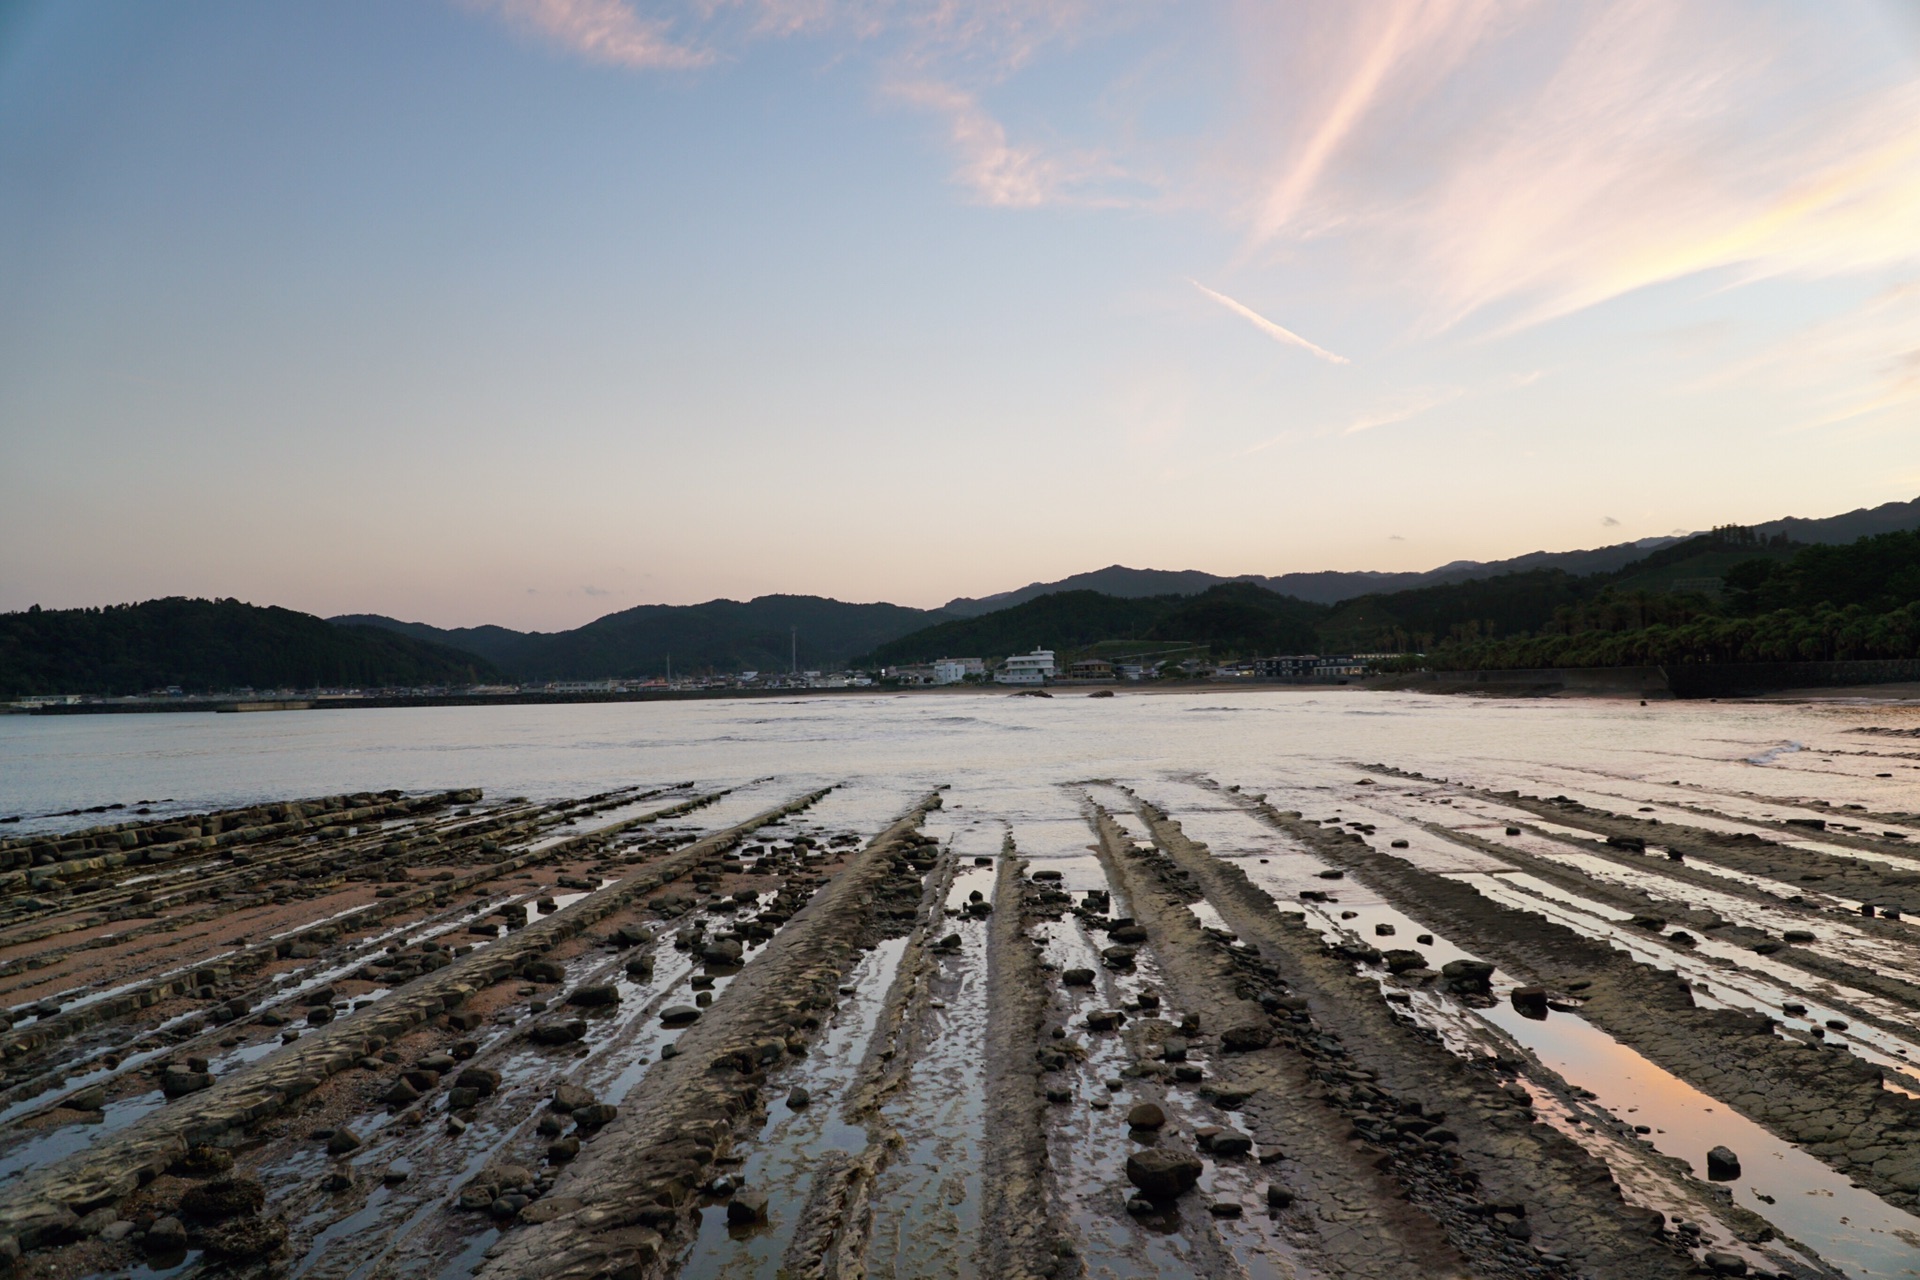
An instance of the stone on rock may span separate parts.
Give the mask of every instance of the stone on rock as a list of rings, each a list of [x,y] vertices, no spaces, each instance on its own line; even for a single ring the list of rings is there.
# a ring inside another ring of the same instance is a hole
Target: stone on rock
[[[548,959],[538,958],[526,962],[521,968],[521,976],[530,981],[539,983],[554,984],[562,982],[565,977],[564,968],[556,962]]]
[[[1702,1260],[1713,1274],[1728,1276],[1745,1276],[1748,1272],[1747,1262],[1737,1255],[1721,1251],[1708,1251]]]
[[[1090,1031],[1110,1031],[1116,1029],[1125,1019],[1124,1013],[1118,1010],[1095,1010],[1086,1015],[1085,1024]]]
[[[618,1004],[620,999],[619,989],[613,984],[589,984],[578,987],[567,996],[566,1004],[582,1007],[604,1007]]]
[[[1071,987],[1090,987],[1094,985],[1095,975],[1093,970],[1086,968],[1069,968],[1061,972],[1061,981],[1063,985]]]
[[[1729,1181],[1739,1178],[1741,1174],[1740,1158],[1730,1149],[1723,1145],[1714,1147],[1707,1152],[1706,1159],[1709,1179],[1715,1181]]]
[[[579,1137],[569,1136],[557,1140],[550,1144],[547,1150],[547,1159],[549,1163],[558,1164],[570,1161],[577,1156],[581,1145]]]
[[[174,1161],[167,1170],[171,1175],[188,1177],[211,1177],[228,1171],[234,1166],[234,1157],[228,1150],[203,1144],[191,1147],[188,1152]]]
[[[74,1093],[64,1100],[61,1105],[70,1109],[88,1112],[98,1112],[104,1108],[106,1093],[104,1084],[97,1084]]]
[[[1145,1130],[1157,1130],[1165,1125],[1167,1118],[1162,1108],[1157,1104],[1150,1102],[1142,1102],[1134,1105],[1128,1112],[1128,1123],[1130,1128]]]
[[[363,1140],[351,1130],[343,1127],[335,1130],[327,1140],[327,1151],[333,1155],[343,1155],[356,1150],[363,1145]]]
[[[1262,1022],[1236,1025],[1229,1027],[1221,1033],[1222,1048],[1229,1052],[1247,1052],[1265,1048],[1273,1042],[1274,1034],[1270,1025]]]
[[[382,1100],[392,1106],[403,1107],[411,1104],[421,1096],[419,1091],[404,1078],[395,1082],[382,1096]]]
[[[546,1045],[562,1045],[572,1043],[584,1038],[586,1031],[585,1021],[578,1019],[568,1019],[563,1021],[543,1023],[532,1028],[527,1035],[536,1043]]]
[[[1267,1206],[1274,1209],[1284,1209],[1290,1207],[1294,1200],[1294,1196],[1292,1192],[1276,1184],[1268,1183],[1266,1191]]]
[[[587,1106],[576,1108],[572,1114],[575,1124],[585,1129],[600,1128],[610,1123],[617,1117],[618,1109],[614,1104],[602,1103],[594,1103]]]
[[[700,1009],[684,1005],[675,1005],[664,1008],[660,1014],[661,1024],[669,1026],[686,1025],[700,1018]]]
[[[1129,1181],[1151,1200],[1164,1202],[1173,1200],[1195,1185],[1204,1168],[1202,1162],[1191,1153],[1157,1147],[1132,1152],[1127,1159],[1126,1172]]]
[[[1242,1156],[1250,1153],[1253,1145],[1251,1137],[1234,1130],[1209,1126],[1213,1131],[1201,1143],[1202,1148],[1217,1156]]]
[[[810,1103],[811,1099],[809,1092],[803,1087],[796,1085],[790,1092],[786,1101],[788,1108],[795,1110],[805,1109]]]
[[[1487,962],[1468,959],[1460,959],[1446,963],[1441,970],[1442,975],[1455,989],[1468,992],[1475,991],[1483,992],[1488,989],[1495,966]]]
[[[282,1251],[287,1245],[289,1234],[286,1224],[278,1219],[243,1219],[220,1224],[202,1233],[201,1240],[208,1253],[220,1258],[243,1261],[269,1258]]]
[[[1110,969],[1127,970],[1134,967],[1136,952],[1131,946],[1115,945],[1102,949],[1101,956],[1103,964]]]
[[[456,1079],[456,1087],[475,1090],[481,1097],[490,1096],[498,1090],[501,1080],[500,1072],[489,1068],[469,1066],[463,1069]]]
[[[705,964],[718,967],[736,966],[742,963],[745,950],[739,941],[732,939],[711,941],[701,948],[700,957]]]
[[[1536,986],[1515,987],[1510,994],[1510,1001],[1514,1009],[1526,1017],[1537,1019],[1544,1019],[1548,1011],[1548,994],[1544,988]]]
[[[144,1242],[146,1249],[152,1253],[169,1253],[185,1250],[188,1240],[188,1231],[179,1217],[169,1215],[159,1219],[147,1230]]]
[[[568,1114],[576,1109],[593,1105],[597,1100],[594,1095],[582,1087],[568,1083],[562,1083],[556,1087],[550,1104],[551,1110]]]
[[[768,1198],[764,1192],[737,1192],[727,1204],[727,1220],[730,1225],[743,1226],[763,1223],[767,1220]]]
[[[180,1199],[180,1212],[183,1217],[198,1222],[217,1222],[258,1213],[265,1204],[265,1190],[259,1182],[251,1178],[228,1176],[192,1187]]]
[[[161,1086],[163,1094],[170,1098],[185,1096],[211,1087],[214,1081],[210,1073],[171,1065],[161,1074]]]

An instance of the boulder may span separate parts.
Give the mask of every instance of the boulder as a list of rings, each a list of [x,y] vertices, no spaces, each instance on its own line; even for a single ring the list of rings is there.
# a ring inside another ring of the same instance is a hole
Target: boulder
[[[1427,964],[1426,958],[1420,951],[1408,949],[1392,949],[1383,953],[1384,962],[1391,973],[1398,974],[1416,969],[1424,969]]]
[[[1707,1170],[1709,1179],[1715,1181],[1729,1181],[1737,1179],[1741,1176],[1741,1167],[1739,1157],[1730,1149],[1722,1145],[1711,1148],[1706,1155]]]
[[[160,1081],[163,1094],[169,1098],[185,1096],[211,1087],[214,1081],[210,1072],[196,1071],[178,1066],[170,1066],[161,1074]]]
[[[768,1209],[768,1196],[760,1192],[743,1191],[735,1194],[728,1202],[726,1213],[728,1225],[737,1226],[757,1225],[767,1221]]]
[[[1544,1019],[1548,1011],[1548,994],[1543,987],[1533,986],[1515,987],[1510,994],[1510,1001],[1514,1009],[1526,1017],[1536,1019]]]
[[[167,1172],[175,1176],[202,1178],[216,1176],[231,1170],[234,1164],[234,1158],[230,1151],[209,1145],[195,1145],[169,1166]]]
[[[266,1198],[263,1186],[252,1178],[228,1176],[192,1187],[181,1197],[179,1209],[182,1217],[194,1222],[211,1223],[256,1214],[264,1207]]]
[[[1209,1131],[1200,1141],[1201,1148],[1217,1156],[1228,1157],[1244,1156],[1251,1152],[1253,1144],[1250,1136],[1231,1129],[1209,1126]]]
[[[352,1152],[363,1146],[363,1140],[351,1130],[343,1127],[335,1130],[327,1139],[327,1150],[330,1155],[344,1155]]]
[[[1230,1026],[1221,1033],[1222,1048],[1228,1052],[1248,1052],[1264,1048],[1273,1043],[1274,1033],[1271,1026],[1263,1021]]]
[[[1130,1128],[1141,1130],[1157,1130],[1166,1124],[1167,1118],[1162,1108],[1157,1104],[1150,1102],[1142,1102],[1134,1105],[1128,1112],[1128,1124]]]
[[[463,1068],[455,1081],[458,1088],[475,1090],[481,1097],[490,1096],[498,1090],[501,1080],[499,1071],[488,1068],[471,1066]]]
[[[249,1261],[269,1258],[283,1251],[287,1246],[289,1234],[286,1224],[278,1219],[247,1218],[226,1222],[210,1228],[201,1234],[201,1242],[208,1253],[216,1257],[234,1261]]]
[[[701,1012],[697,1007],[682,1005],[664,1007],[659,1016],[662,1024],[668,1026],[684,1026],[700,1018]]]
[[[744,957],[744,948],[739,941],[731,939],[711,941],[699,949],[700,957],[705,964],[716,967],[729,967],[741,965]]]
[[[179,1217],[169,1215],[158,1219],[148,1228],[143,1244],[148,1252],[162,1254],[183,1251],[188,1245],[188,1230]]]
[[[1489,962],[1467,959],[1449,961],[1441,969],[1442,976],[1454,989],[1464,992],[1484,992],[1488,990],[1495,966]]]
[[[1127,1158],[1126,1173],[1128,1180],[1150,1200],[1164,1202],[1174,1200],[1197,1183],[1204,1166],[1198,1157],[1190,1153],[1166,1148],[1154,1147],[1132,1152]]]
[[[1064,986],[1073,987],[1090,987],[1094,985],[1095,975],[1093,970],[1085,968],[1071,968],[1061,971],[1061,981]]]
[[[1122,945],[1114,945],[1103,949],[1101,953],[1102,963],[1111,970],[1131,970],[1135,965],[1136,952],[1134,948]]]
[[[581,1007],[605,1007],[619,1004],[620,994],[616,984],[584,984],[567,995],[566,1004]]]
[[[563,1113],[570,1113],[576,1109],[592,1105],[597,1102],[597,1098],[587,1090],[579,1086],[567,1083],[562,1083],[556,1087],[550,1105],[552,1110]]]
[[[575,1042],[585,1037],[586,1025],[581,1019],[569,1019],[564,1021],[544,1023],[535,1026],[527,1034],[537,1044],[548,1045],[561,1045]]]
[[[797,1110],[803,1109],[810,1105],[811,1099],[809,1092],[803,1087],[796,1085],[790,1092],[786,1100],[786,1104],[790,1109]]]

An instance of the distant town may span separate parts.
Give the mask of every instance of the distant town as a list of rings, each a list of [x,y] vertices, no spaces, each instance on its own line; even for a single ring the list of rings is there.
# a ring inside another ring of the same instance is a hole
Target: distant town
[[[976,657],[949,657],[925,663],[862,670],[717,673],[646,679],[555,680],[518,683],[293,689],[235,688],[219,692],[188,692],[174,685],[122,697],[81,694],[33,695],[0,705],[0,711],[31,713],[192,710],[259,711],[362,705],[464,705],[489,702],[640,700],[652,697],[866,689],[893,690],[936,688],[1010,686],[1016,690],[1061,686],[1105,686],[1165,681],[1316,683],[1342,683],[1374,673],[1392,654],[1293,654],[1217,663],[1195,658],[1076,659],[1061,666],[1052,649],[1038,649],[995,661]]]

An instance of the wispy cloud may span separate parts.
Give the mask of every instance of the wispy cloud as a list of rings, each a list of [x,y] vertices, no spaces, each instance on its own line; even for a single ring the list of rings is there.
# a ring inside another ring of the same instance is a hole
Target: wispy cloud
[[[1005,127],[984,108],[973,94],[932,80],[892,85],[889,95],[918,107],[939,113],[946,118],[951,143],[960,160],[954,178],[987,205],[1016,208],[1034,207],[1060,199],[1073,184],[1085,176],[1085,168],[1035,147],[1011,144]]]
[[[1202,294],[1233,313],[1243,318],[1260,330],[1281,343],[1301,348],[1322,359],[1340,365],[1352,364],[1348,358],[1329,351],[1294,332],[1274,322],[1235,299],[1211,289],[1195,280],[1188,281]]]
[[[1920,260],[1920,84],[1908,70],[1861,76],[1859,49],[1846,49],[1834,26],[1792,11],[1641,0],[1510,6],[1468,0],[1405,0],[1368,5],[1243,7],[1247,113],[1305,125],[1277,130],[1282,146],[1263,156],[1258,132],[1238,145],[1252,157],[1242,204],[1249,239],[1265,254],[1285,257],[1308,239],[1333,240],[1359,277],[1396,298],[1418,331],[1439,332],[1479,316],[1501,331],[1543,322],[1661,283],[1719,270],[1735,281],[1842,274]]]
[[[621,0],[462,0],[468,8],[495,15],[515,27],[537,35],[591,61],[638,69],[691,69],[713,62],[712,54],[674,41],[667,23],[641,16]]]
[[[1618,519],[1609,515],[1602,518],[1601,523],[1602,527],[1619,527],[1621,523]]]
[[[1460,398],[1468,393],[1468,388],[1453,386],[1432,388],[1419,388],[1391,398],[1379,407],[1356,417],[1341,428],[1340,434],[1352,435],[1379,427],[1405,422]]]

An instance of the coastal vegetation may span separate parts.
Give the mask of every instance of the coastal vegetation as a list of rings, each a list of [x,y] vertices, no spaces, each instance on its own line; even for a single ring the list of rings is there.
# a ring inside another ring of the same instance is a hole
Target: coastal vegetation
[[[1459,670],[1920,658],[1920,533],[1908,531],[1869,537],[1847,545],[1772,549],[1775,554],[1742,558],[1727,568],[1718,593],[1655,592],[1609,583],[1588,599],[1563,605],[1535,628],[1515,635],[1478,634],[1461,624],[1410,665]]]
[[[371,627],[333,625],[317,617],[281,608],[255,606],[232,599],[208,600],[176,597],[102,608],[44,610],[38,607],[0,615],[0,697],[61,693],[123,695],[176,686],[188,692],[251,688],[382,687],[467,683],[500,677],[491,663],[473,654]]]

